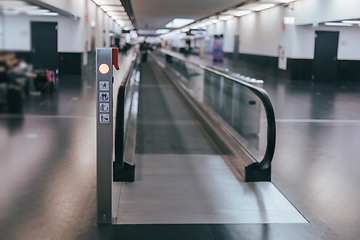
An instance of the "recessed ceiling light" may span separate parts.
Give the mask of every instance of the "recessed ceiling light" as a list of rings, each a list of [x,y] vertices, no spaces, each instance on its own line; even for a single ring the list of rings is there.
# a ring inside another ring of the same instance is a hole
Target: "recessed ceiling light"
[[[246,10],[257,11],[261,11],[266,9],[271,8],[275,6],[275,4],[271,3],[249,3],[251,4],[247,4],[238,8],[240,10]]]
[[[225,21],[229,20],[235,17],[232,15],[222,15],[224,16],[219,16],[219,19]]]
[[[121,5],[121,2],[118,0],[92,0],[98,5]]]
[[[29,12],[26,14],[30,15],[34,15],[49,16],[57,16],[60,14],[53,12],[43,12],[45,13],[37,12],[39,13],[35,12]]]
[[[123,12],[125,11],[124,7],[120,6],[101,6],[101,9],[105,11],[105,12],[112,11],[118,11]]]
[[[186,27],[181,29],[182,32],[186,32],[190,31],[190,28]]]
[[[283,21],[284,19],[284,24],[291,25],[291,24],[295,24],[295,17],[284,17]]]
[[[21,12],[27,11],[36,10],[40,8],[37,6],[21,6],[19,7],[15,7],[12,9],[19,11],[23,11]]]
[[[115,20],[122,19],[128,20],[128,16],[127,15],[125,16],[111,16],[111,18]]]
[[[193,20],[195,19],[184,19],[177,18],[173,19],[173,20],[164,26],[167,28],[179,28],[189,24],[195,21]]]
[[[226,14],[230,14],[237,17],[243,16],[247,15],[251,13],[251,11],[247,10],[230,10],[224,13]]]
[[[106,13],[108,14],[108,15],[112,17],[113,16],[128,16],[126,15],[128,14],[124,15],[123,12],[116,12],[110,11]]]
[[[165,29],[158,29],[157,31],[156,29],[156,34],[165,34],[169,32],[171,30]]]
[[[46,9],[38,9],[40,10],[27,11],[27,13],[40,13],[38,14],[43,13],[49,13],[50,11]]]
[[[288,3],[296,1],[294,0],[260,0],[260,2],[273,3]]]
[[[128,20],[130,19],[126,16],[113,16],[112,19],[117,20]]]

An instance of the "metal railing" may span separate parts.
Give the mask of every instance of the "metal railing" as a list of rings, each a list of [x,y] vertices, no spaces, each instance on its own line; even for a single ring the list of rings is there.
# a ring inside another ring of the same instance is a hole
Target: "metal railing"
[[[134,88],[134,84],[136,84],[138,75],[140,60],[140,56],[139,52],[136,52],[133,57],[131,65],[128,71],[126,76],[119,86],[117,97],[116,113],[115,130],[114,144],[115,148],[114,173],[114,181],[134,181],[132,175],[129,180],[126,171],[123,170],[127,168],[126,167],[124,161],[124,156],[126,141],[128,134],[129,125],[131,124],[131,115],[133,100]]]

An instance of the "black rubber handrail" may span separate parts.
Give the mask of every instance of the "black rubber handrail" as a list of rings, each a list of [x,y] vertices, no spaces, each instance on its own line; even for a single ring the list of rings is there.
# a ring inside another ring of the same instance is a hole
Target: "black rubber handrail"
[[[250,90],[262,101],[265,111],[267,119],[267,145],[265,153],[263,159],[259,162],[255,163],[258,169],[263,170],[269,168],[271,164],[273,157],[275,149],[276,139],[276,126],[275,115],[271,101],[269,96],[267,92],[263,89],[255,86],[249,83],[234,77],[213,69],[209,67],[206,67],[192,63],[191,63],[205,70],[216,74],[226,78],[242,85],[246,87]]]
[[[116,117],[115,126],[115,138],[114,142],[115,148],[115,169],[122,169],[124,166],[123,156],[124,152],[124,121],[125,123],[124,115],[124,111],[126,96],[126,89],[129,82],[132,76],[134,70],[139,63],[139,52],[135,52],[133,57],[131,65],[126,77],[124,78],[119,87],[117,97]]]
[[[166,51],[161,51],[165,54],[171,55],[173,57],[194,65],[200,68],[213,73],[219,75],[239,84],[246,87],[250,90],[262,101],[265,111],[267,119],[267,145],[265,153],[263,159],[260,161],[254,158],[256,161],[256,168],[260,170],[264,170],[270,167],[274,155],[276,140],[276,128],[275,115],[273,107],[269,96],[267,92],[263,89],[255,86],[247,82],[214,69],[210,67],[203,66],[196,63],[190,61],[184,58],[177,56]]]

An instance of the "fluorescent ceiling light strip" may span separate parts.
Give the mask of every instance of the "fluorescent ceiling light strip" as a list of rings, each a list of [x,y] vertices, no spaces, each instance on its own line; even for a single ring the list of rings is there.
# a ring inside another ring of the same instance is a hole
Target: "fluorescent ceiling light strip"
[[[93,0],[93,2],[94,2],[98,5],[121,5],[121,4],[120,0]]]
[[[174,19],[164,26],[167,28],[180,28],[184,26],[194,22],[194,19],[184,19],[176,18]]]
[[[219,19],[225,21],[229,20],[235,17],[232,15],[228,15],[226,16],[220,16]]]
[[[20,6],[22,7],[9,8],[5,7],[5,9],[13,9],[17,11],[25,11],[36,10],[40,8],[37,6]]]
[[[288,3],[296,1],[294,0],[260,0],[260,2],[269,3],[281,3],[279,4],[284,3]]]
[[[112,12],[106,12],[108,15],[112,17],[113,16],[124,16],[124,14],[122,14],[126,12],[115,12],[111,11]],[[127,14],[126,15],[127,17]]]
[[[11,8],[24,6],[28,6],[30,5],[22,1],[2,1],[0,0],[0,6],[5,7],[10,7],[8,8],[12,7]]]
[[[60,14],[53,12],[43,13],[39,13],[33,12],[35,13],[29,13],[29,12],[26,14],[30,15],[45,16],[57,16]]]
[[[165,29],[158,29],[157,31],[156,29],[156,34],[165,34],[169,32],[171,30]]]
[[[128,22],[129,18],[126,16],[114,16],[116,17],[112,17],[112,19],[117,20],[127,20]]]
[[[328,26],[352,26],[352,24],[344,23],[339,23],[325,22],[324,24]]]
[[[27,11],[27,13],[32,14],[39,14],[46,13],[50,13],[50,11],[46,9],[38,9],[40,10],[35,10]]]
[[[106,12],[111,11],[118,11],[123,12],[125,11],[124,7],[120,6],[100,6],[101,9]]]
[[[228,11],[227,11],[223,14],[228,14],[238,17],[247,15],[253,12],[249,10],[230,10]]]
[[[342,21],[342,23],[349,24],[360,24],[360,21],[350,20],[344,20],[346,21]]]
[[[111,16],[111,18],[115,20],[122,19],[127,19],[128,20],[129,19],[127,15],[125,16]]]
[[[260,11],[271,8],[275,6],[275,4],[271,3],[249,3],[251,4],[247,4],[236,9],[243,10]]]
[[[107,12],[107,14],[112,17],[122,17],[126,16],[127,17],[128,16],[126,12],[113,12],[109,14]]]

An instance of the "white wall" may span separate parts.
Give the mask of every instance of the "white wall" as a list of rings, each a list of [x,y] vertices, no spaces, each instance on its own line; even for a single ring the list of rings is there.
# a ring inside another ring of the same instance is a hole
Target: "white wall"
[[[11,16],[7,16],[5,17],[4,18],[4,28],[5,34],[4,36],[3,49],[6,50],[31,51],[30,41],[31,42],[30,26],[30,22],[27,18],[18,16],[16,17]]]
[[[208,25],[206,30],[206,34],[210,36],[213,35],[217,34],[216,31],[216,26],[215,24],[212,24]]]
[[[57,1],[51,0],[41,0],[41,2],[43,2],[52,6],[60,9],[72,14],[80,17],[84,16],[84,5],[86,0],[55,0]]]
[[[82,47],[82,27],[79,20],[71,19],[59,16],[57,17],[47,17],[27,16],[22,15],[18,16],[5,16],[5,29],[4,50],[23,51],[31,51],[31,21],[44,22],[58,22],[58,52],[81,52],[83,48]]]
[[[338,59],[343,60],[360,60],[360,49],[359,45],[360,35],[360,28],[358,27],[353,27],[349,28],[345,27],[341,29],[339,37],[339,44]]]
[[[73,19],[65,18],[60,18],[58,22],[58,52],[83,52],[84,47],[83,46],[83,39],[84,35],[83,34],[82,21],[78,20],[74,21]]]
[[[331,21],[345,19],[359,18],[360,16],[359,12],[360,6],[360,0],[299,0],[294,3],[295,16],[296,20],[296,24],[311,24],[315,22]]]
[[[322,26],[315,28],[311,26],[307,25],[308,26],[296,26],[294,33],[293,42],[293,49],[292,58],[300,58],[311,59],[314,57],[315,41],[315,31],[334,31],[339,32],[338,57],[339,60],[360,60],[360,49],[359,45],[360,33],[360,27],[338,27]]]
[[[278,57],[278,49],[279,45],[285,46],[287,50],[287,57],[292,58],[313,59],[314,55],[315,41],[315,31],[339,31],[338,59],[345,60],[360,60],[360,49],[358,44],[360,37],[360,27],[332,27],[320,25],[320,27],[315,28],[311,25],[287,25],[285,30],[282,29],[282,25],[283,17],[296,16],[296,23],[303,22],[312,22],[314,17],[317,16],[321,19],[337,19],[345,17],[356,16],[352,10],[348,12],[345,11],[346,7],[342,6],[352,3],[351,8],[359,6],[360,1],[347,0],[349,3],[344,4],[344,1],[334,0],[300,0],[295,3],[293,11],[289,8],[277,7],[238,18],[238,24],[232,20],[226,21],[224,28],[224,52],[233,52],[233,40],[236,33],[240,34],[240,53]],[[217,26],[214,24],[209,26],[207,30],[210,35],[218,34]],[[360,18],[360,12],[355,14]]]
[[[278,56],[278,48],[279,44],[286,45],[287,49],[291,49],[291,29],[282,30],[282,24],[283,16],[287,14],[288,9],[281,7],[275,7],[262,12],[252,13],[248,15],[241,17],[239,21],[240,48],[240,53],[260,55],[271,56]]]
[[[359,45],[360,33],[360,27],[332,27],[320,25],[320,27],[313,28],[312,22],[318,22],[356,18],[360,18],[360,0],[299,0],[288,7],[280,6],[256,13],[252,13],[248,15],[238,18],[229,20],[225,22],[221,21],[222,29],[219,24],[212,24],[207,27],[207,35],[211,36],[224,33],[224,46],[223,48],[225,52],[233,52],[234,36],[239,33],[240,39],[240,44],[239,49],[240,53],[249,54],[271,56],[275,57],[278,56],[279,45],[285,46],[287,51],[287,57],[291,58],[306,59],[314,59],[315,37],[315,31],[339,31],[338,59],[343,60],[360,60],[360,49]],[[295,25],[286,25],[285,31],[282,27],[282,22],[284,17],[295,17]]]
[[[231,54],[234,50],[234,38],[238,33],[238,18],[234,18],[227,21],[225,21],[224,38],[224,43],[223,48],[224,52],[231,52]]]
[[[4,21],[4,16],[2,15],[0,15],[0,49],[3,48],[4,48],[4,40],[5,36],[4,29],[5,31],[4,26],[5,28]]]
[[[91,50],[91,38],[92,36],[91,21],[96,21],[96,26],[94,30],[95,34],[95,47],[104,47],[104,41],[105,43],[105,47],[110,47],[109,35],[110,29],[111,29],[120,35],[122,29],[107,15],[90,0],[79,0],[75,1],[66,0],[62,1],[44,1],[56,7],[78,14],[80,19],[70,18],[62,16],[28,16],[24,15],[10,16],[2,16],[3,22],[4,38],[0,45],[0,50],[19,51],[31,51],[31,29],[30,25],[31,21],[58,22],[58,52],[85,52]],[[85,14],[88,13],[88,22],[85,21]]]
[[[292,49],[292,53],[289,57],[293,58],[304,59],[313,59],[314,55],[315,39],[315,32],[312,26],[293,26],[293,34]]]

